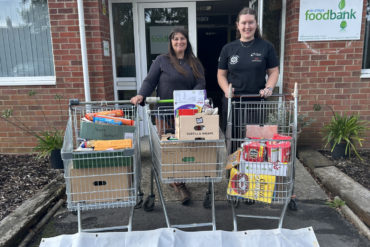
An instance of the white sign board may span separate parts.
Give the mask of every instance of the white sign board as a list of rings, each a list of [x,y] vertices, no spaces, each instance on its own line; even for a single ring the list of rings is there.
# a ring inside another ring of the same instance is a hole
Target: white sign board
[[[171,32],[174,28],[185,28],[182,26],[150,26],[150,38],[151,54],[163,54],[168,53],[168,45],[169,41],[168,38]]]
[[[359,40],[361,33],[362,12],[363,6],[363,0],[301,0],[300,3],[299,30],[298,41],[311,41],[334,40]]]
[[[104,40],[103,43],[103,50],[104,56],[110,56],[109,46],[109,42]]]

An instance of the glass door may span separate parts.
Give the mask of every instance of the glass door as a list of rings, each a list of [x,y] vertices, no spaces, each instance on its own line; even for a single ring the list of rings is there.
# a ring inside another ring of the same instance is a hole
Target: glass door
[[[139,39],[141,58],[141,78],[144,79],[153,61],[158,55],[168,53],[168,44],[169,42],[168,37],[173,28],[178,27],[188,30],[189,34],[189,39],[192,45],[194,54],[197,52],[196,41],[196,7],[195,2],[174,2],[166,3],[141,3],[138,5],[139,19],[139,33],[140,41]],[[138,90],[142,84],[138,85]]]

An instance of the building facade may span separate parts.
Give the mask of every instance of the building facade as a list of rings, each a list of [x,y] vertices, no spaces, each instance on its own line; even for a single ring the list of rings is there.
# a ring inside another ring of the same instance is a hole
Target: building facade
[[[358,25],[360,32],[356,37],[323,39],[304,36],[300,19],[325,18],[326,8],[310,9],[304,17],[301,10],[308,4],[306,0],[238,0],[208,1],[112,0],[25,0],[14,1],[6,0],[7,4],[0,11],[0,107],[2,114],[9,109],[17,120],[36,132],[53,128],[64,129],[68,116],[68,100],[74,98],[84,101],[125,100],[137,93],[154,57],[167,51],[168,33],[176,26],[187,28],[195,52],[205,67],[208,95],[218,104],[222,94],[217,84],[217,59],[223,45],[235,39],[235,18],[243,6],[254,8],[258,11],[258,22],[264,37],[274,45],[280,60],[280,74],[277,92],[291,92],[295,83],[299,85],[299,114],[306,116],[306,120],[316,119],[311,125],[303,129],[298,144],[322,147],[321,127],[330,120],[332,113],[327,106],[340,113],[358,113],[362,119],[370,120],[370,61],[368,43],[369,39],[367,17],[368,0],[358,0],[363,4],[359,11],[347,11],[342,1],[329,0],[338,13],[346,11],[361,21]],[[0,121],[0,153],[26,153],[31,151],[37,140],[33,137],[4,121]],[[322,105],[321,111],[313,111],[316,104]],[[342,36],[346,28],[342,28],[338,36]],[[364,147],[370,148],[366,141]],[[370,132],[364,138],[369,139]]]

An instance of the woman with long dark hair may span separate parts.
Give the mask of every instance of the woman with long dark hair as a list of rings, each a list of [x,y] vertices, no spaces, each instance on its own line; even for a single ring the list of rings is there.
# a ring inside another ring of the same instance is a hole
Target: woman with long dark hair
[[[131,98],[131,104],[139,104],[144,102],[145,98],[151,95],[153,91],[157,88],[157,96],[163,99],[173,99],[173,90],[186,90],[205,89],[205,83],[204,70],[202,64],[194,55],[187,33],[184,29],[176,28],[170,33],[169,38],[170,42],[168,52],[167,54],[159,55],[154,61],[150,68],[147,76],[144,80],[138,94]],[[190,194],[186,187],[185,183],[174,183],[171,186],[179,193],[181,202],[184,206],[190,203]],[[174,125],[173,120],[171,123],[166,122],[165,125]]]

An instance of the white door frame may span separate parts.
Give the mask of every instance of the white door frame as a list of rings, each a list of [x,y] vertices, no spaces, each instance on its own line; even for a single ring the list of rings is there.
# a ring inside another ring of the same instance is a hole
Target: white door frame
[[[138,54],[140,54],[140,59],[136,59],[141,61],[140,66],[141,73],[140,75],[143,80],[147,74],[147,61],[146,40],[144,13],[144,8],[175,8],[184,7],[188,8],[188,24],[189,40],[193,48],[195,56],[197,52],[197,43],[196,20],[196,1],[193,2],[184,2],[148,3],[138,3],[138,9],[137,7],[138,17],[138,35],[135,39],[135,43],[138,42],[139,49]],[[137,82],[138,90],[139,90],[141,86],[142,80]]]

